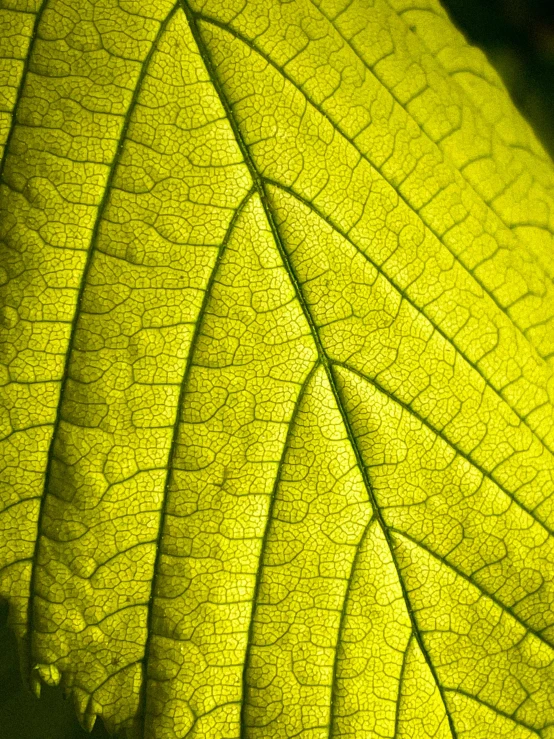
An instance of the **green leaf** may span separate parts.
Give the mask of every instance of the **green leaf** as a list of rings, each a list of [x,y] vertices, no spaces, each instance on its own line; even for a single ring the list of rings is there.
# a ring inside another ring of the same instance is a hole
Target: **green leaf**
[[[100,714],[109,730],[142,739],[226,738],[553,739],[554,735],[554,243],[554,168],[480,52],[466,45],[435,0],[179,0],[98,0],[2,0],[0,66],[2,297],[2,390],[0,594],[11,602],[10,619],[20,643],[23,667],[36,689],[61,682],[85,728]]]

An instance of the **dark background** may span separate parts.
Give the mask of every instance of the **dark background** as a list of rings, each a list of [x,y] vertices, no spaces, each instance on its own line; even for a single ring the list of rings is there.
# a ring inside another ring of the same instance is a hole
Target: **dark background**
[[[516,105],[533,126],[545,147],[554,159],[554,0],[442,0],[454,23],[464,32],[470,42],[481,47],[502,77]],[[97,722],[91,735],[86,732],[78,725],[71,703],[64,700],[60,690],[42,686],[42,699],[38,700],[25,688],[20,676],[14,638],[6,625],[7,607],[0,604],[0,734],[4,739],[107,739],[108,735],[101,721]]]

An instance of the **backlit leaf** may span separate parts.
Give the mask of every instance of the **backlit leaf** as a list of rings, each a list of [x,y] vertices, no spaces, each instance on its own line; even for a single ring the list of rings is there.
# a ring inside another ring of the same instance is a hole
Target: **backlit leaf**
[[[3,0],[0,12],[0,229],[2,266],[0,595],[8,599],[25,669],[36,689],[61,682],[87,729],[100,714],[110,731],[124,730],[134,739],[339,739],[532,739],[554,738],[554,242],[554,170],[481,53],[466,45],[435,0],[96,0]]]

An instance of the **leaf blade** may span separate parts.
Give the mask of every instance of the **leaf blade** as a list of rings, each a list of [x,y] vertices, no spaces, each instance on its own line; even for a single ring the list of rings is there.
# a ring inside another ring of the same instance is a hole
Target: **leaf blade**
[[[524,125],[512,141],[491,125],[492,107],[478,111],[479,96],[458,63],[466,53],[473,76],[479,65],[451,34],[441,47],[445,19],[432,3],[416,10],[405,4],[271,3],[250,0],[237,12],[214,0],[148,6],[139,20],[151,30],[135,39],[141,58],[117,145],[99,170],[89,216],[95,218],[80,297],[65,308],[78,330],[66,340],[63,399],[51,393],[50,412],[59,406],[39,525],[39,564],[31,581],[33,648],[43,680],[64,680],[86,725],[101,711],[108,725],[144,737],[294,735],[481,736],[482,727],[548,737],[552,605],[554,598],[550,490],[553,474],[552,380],[549,329],[554,303],[548,250],[549,169],[534,142],[519,156]],[[360,620],[357,582],[377,623],[403,648],[383,651],[392,664],[387,698],[367,671],[378,643]],[[67,36],[77,67],[97,43],[85,12]],[[111,8],[94,18],[111,52],[122,20]],[[379,567],[388,569],[389,596],[398,588],[404,606],[378,604]],[[524,189],[533,215],[527,224],[503,205]],[[278,514],[289,498],[298,506],[313,495],[303,521],[284,522]],[[297,491],[291,481],[311,446],[318,451]],[[463,631],[472,618],[488,643],[479,662],[472,653],[481,638]],[[367,541],[390,552],[367,568]],[[504,195],[491,194],[490,160],[498,170]],[[9,499],[1,522],[10,528],[18,502]],[[533,188],[521,186],[522,166],[537,172]],[[483,139],[468,140],[473,125],[494,143],[482,150]],[[55,38],[52,70],[63,64]],[[331,415],[342,430],[335,450]],[[280,622],[281,636],[262,641]],[[477,723],[469,700],[480,700]],[[276,678],[267,684],[264,659]],[[273,602],[273,587],[289,594]],[[54,17],[45,13],[44,36]],[[454,109],[460,126],[447,124]],[[17,587],[24,604],[26,583]],[[209,244],[211,258],[198,257]]]

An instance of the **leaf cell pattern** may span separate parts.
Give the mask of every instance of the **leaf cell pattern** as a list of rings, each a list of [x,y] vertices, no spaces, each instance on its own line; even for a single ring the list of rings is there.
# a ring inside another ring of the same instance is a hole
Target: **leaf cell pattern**
[[[62,683],[88,729],[100,714],[109,730],[139,739],[262,739],[266,737],[430,739],[554,739],[554,170],[481,53],[466,44],[435,0],[146,0],[4,0],[0,7],[0,213],[2,317],[2,383],[0,584],[33,686]]]

